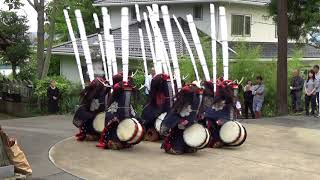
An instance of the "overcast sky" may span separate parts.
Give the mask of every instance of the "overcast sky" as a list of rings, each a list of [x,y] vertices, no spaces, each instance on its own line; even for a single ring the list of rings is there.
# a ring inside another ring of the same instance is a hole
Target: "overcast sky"
[[[32,6],[31,7],[27,1],[28,0],[21,0],[21,2],[25,4],[24,7],[23,6],[21,10],[18,10],[18,14],[21,15],[25,15],[27,16],[29,21],[28,23],[30,28],[29,27],[29,32],[37,32],[37,14],[35,10],[34,10]],[[4,5],[4,0],[0,0],[0,9],[3,10],[8,10],[8,7]]]

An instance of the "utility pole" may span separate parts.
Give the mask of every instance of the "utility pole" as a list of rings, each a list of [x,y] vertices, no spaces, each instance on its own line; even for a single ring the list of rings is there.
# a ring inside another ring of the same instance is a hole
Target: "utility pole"
[[[278,26],[278,51],[277,72],[277,105],[278,115],[287,115],[288,113],[288,106],[287,81],[288,81],[287,74],[287,53],[288,25],[287,4],[288,0],[278,0],[277,2]]]

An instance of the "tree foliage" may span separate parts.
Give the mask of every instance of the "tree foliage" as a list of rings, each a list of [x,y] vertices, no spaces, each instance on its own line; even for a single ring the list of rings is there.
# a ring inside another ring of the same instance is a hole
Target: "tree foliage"
[[[31,43],[27,34],[28,27],[27,25],[27,21],[26,17],[22,16],[18,16],[16,13],[12,12],[0,11],[0,37],[4,38],[10,41],[11,42],[9,46],[5,47],[4,51],[0,51],[0,56],[3,58],[1,58],[4,63],[9,63],[12,65],[13,73],[14,78],[16,75],[16,67],[18,66],[27,60],[31,53],[31,51],[30,47]]]
[[[310,36],[319,36],[320,12],[320,0],[288,0],[288,20],[289,38],[295,40],[306,42],[306,39],[309,44],[308,38],[310,41]],[[272,0],[268,7],[270,15],[277,23],[277,0]],[[320,48],[320,42],[319,42],[314,44],[318,46]]]
[[[68,7],[70,8],[69,13],[69,14],[73,27],[73,28],[76,32],[78,30],[75,16],[74,12],[76,9],[80,9],[86,30],[87,34],[92,34],[96,32],[96,30],[93,19],[93,13],[97,13],[100,18],[101,14],[98,8],[93,6],[91,0],[80,0],[82,1],[77,0],[54,0],[49,3],[46,9],[49,19],[55,2],[56,1],[59,10],[54,17],[56,25],[55,31],[56,35],[56,40],[60,41],[58,42],[63,42],[67,41],[69,36],[68,31],[63,12],[63,8]]]

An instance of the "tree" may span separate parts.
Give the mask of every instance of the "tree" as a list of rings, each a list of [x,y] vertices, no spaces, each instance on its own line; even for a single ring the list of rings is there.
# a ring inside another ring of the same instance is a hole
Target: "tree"
[[[10,63],[12,65],[13,75],[14,79],[16,76],[16,70],[17,66],[18,66],[27,60],[31,53],[31,51],[30,47],[31,43],[27,34],[28,27],[27,24],[27,18],[23,16],[18,16],[16,13],[12,12],[0,11],[0,37],[4,38],[11,42],[8,46],[4,47],[4,49],[0,51],[0,55],[2,60],[6,63]]]
[[[309,41],[315,38],[311,38],[309,37],[319,36],[320,28],[319,30],[320,18],[320,0],[288,0],[287,4],[288,8],[288,27],[289,31],[288,34],[289,38],[298,41],[305,43],[310,43],[320,48],[320,42],[314,43]],[[268,6],[270,16],[275,20],[273,21],[278,22],[278,8],[277,4],[279,0],[272,0]]]

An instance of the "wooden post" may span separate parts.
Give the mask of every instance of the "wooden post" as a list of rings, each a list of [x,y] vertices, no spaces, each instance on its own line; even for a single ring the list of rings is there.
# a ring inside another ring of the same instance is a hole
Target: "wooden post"
[[[287,0],[279,0],[277,1],[278,23],[278,51],[277,72],[277,105],[278,115],[286,115],[288,114],[287,87],[287,48],[288,30],[288,26],[287,5]]]

